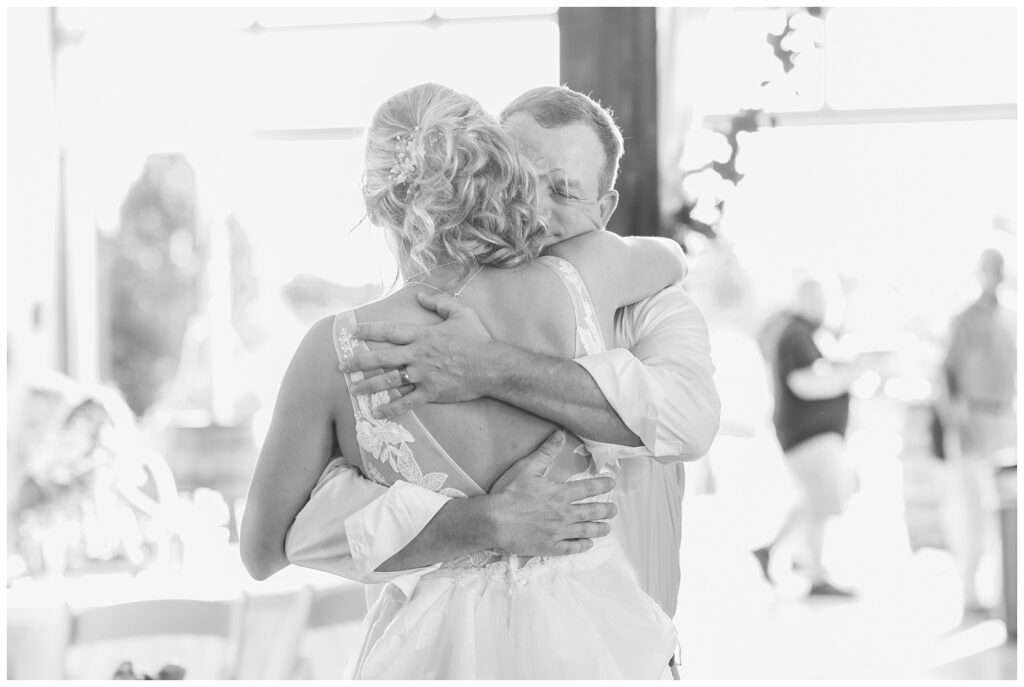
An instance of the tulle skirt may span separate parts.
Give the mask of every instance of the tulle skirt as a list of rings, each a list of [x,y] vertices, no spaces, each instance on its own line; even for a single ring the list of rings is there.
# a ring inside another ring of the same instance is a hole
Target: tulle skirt
[[[389,585],[369,612],[363,626],[363,643],[349,665],[348,678],[378,679],[662,679],[676,643],[676,631],[670,619],[639,586],[636,576],[615,539],[607,536],[586,553],[569,556],[532,559],[521,567],[504,560],[481,567],[449,564],[424,576],[407,601],[398,589]]]

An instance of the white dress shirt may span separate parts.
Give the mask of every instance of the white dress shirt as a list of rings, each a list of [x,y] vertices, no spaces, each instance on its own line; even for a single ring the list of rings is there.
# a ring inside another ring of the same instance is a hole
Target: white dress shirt
[[[614,499],[619,509],[612,528],[638,574],[641,585],[671,617],[674,613],[679,586],[680,513],[684,482],[682,461],[701,457],[708,449],[719,427],[720,401],[714,383],[708,331],[703,314],[681,286],[673,286],[616,313],[616,349],[576,359],[592,376],[623,422],[642,440],[643,446],[633,448],[587,441],[596,458],[619,459],[620,467]],[[437,564],[407,571],[380,573],[375,569],[404,548],[432,519],[448,498],[401,481],[388,488],[374,483],[338,459],[327,469],[286,535],[286,555],[293,564],[319,569],[372,585],[390,582],[408,596],[421,575],[436,569]],[[333,519],[339,526],[325,527]]]

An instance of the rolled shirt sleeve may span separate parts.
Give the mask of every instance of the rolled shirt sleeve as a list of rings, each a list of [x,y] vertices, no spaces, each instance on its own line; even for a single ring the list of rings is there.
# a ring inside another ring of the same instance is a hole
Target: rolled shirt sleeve
[[[450,498],[400,480],[389,488],[366,479],[358,470],[335,459],[324,472],[303,509],[297,515],[286,536],[285,550],[288,560],[295,565],[317,569],[367,584],[394,583],[408,598],[421,576],[437,568],[439,564],[403,571],[377,572],[376,568],[399,552],[415,538]]]
[[[719,427],[721,404],[713,379],[714,372],[707,325],[702,313],[682,287],[674,285],[645,300],[622,309],[616,314],[616,344],[621,347],[577,359],[595,380],[609,403],[645,445],[633,448],[587,442],[593,452],[619,459],[653,456],[666,461],[694,459],[706,454]]]

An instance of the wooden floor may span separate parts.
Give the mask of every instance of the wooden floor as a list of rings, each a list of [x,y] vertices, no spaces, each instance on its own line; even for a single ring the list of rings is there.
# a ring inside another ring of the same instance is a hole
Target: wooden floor
[[[913,551],[909,545],[898,465],[881,454],[863,463],[862,488],[845,517],[829,530],[825,559],[837,581],[859,592],[855,600],[806,598],[806,581],[793,573],[775,587],[765,582],[750,549],[766,542],[779,515],[787,487],[770,465],[756,463],[748,444],[739,451],[720,451],[710,463],[716,475],[711,494],[688,494],[683,508],[682,587],[675,619],[683,644],[682,679],[1016,679],[1016,643],[1007,641],[1005,625],[998,613],[965,615],[962,610],[959,576],[950,554],[931,547]],[[694,484],[705,484],[698,469],[693,470]]]

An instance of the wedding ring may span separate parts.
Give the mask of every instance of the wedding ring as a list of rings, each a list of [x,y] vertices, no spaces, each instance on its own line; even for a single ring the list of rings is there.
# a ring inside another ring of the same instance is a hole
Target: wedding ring
[[[399,373],[400,379],[403,385],[408,385],[413,384],[409,378],[406,366],[399,369]]]

